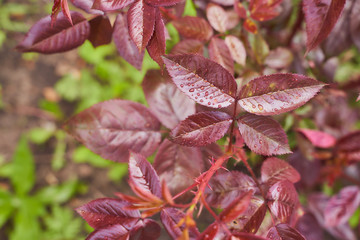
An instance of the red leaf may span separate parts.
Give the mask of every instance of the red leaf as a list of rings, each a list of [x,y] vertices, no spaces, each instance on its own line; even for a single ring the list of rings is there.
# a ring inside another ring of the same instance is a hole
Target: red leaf
[[[243,26],[248,32],[254,33],[252,34],[257,34],[257,28],[256,24],[250,19],[248,18],[244,21]]]
[[[246,62],[246,52],[245,48],[243,44],[237,37],[230,35],[229,35],[225,37],[225,42],[230,51],[231,56],[233,59],[235,61],[241,65],[243,65],[244,66]]]
[[[151,155],[155,150],[161,141],[160,124],[156,118],[151,114],[147,108],[140,104],[133,102],[122,100],[112,100],[96,104],[71,118],[65,125],[66,130],[91,150],[96,153],[107,159],[120,162],[124,162],[128,161],[129,155],[129,150],[140,153],[145,156]]]
[[[295,229],[291,227],[287,224],[279,224],[270,229],[267,235],[267,238],[271,240],[305,240],[304,236],[303,236]]]
[[[105,45],[110,43],[112,39],[113,28],[112,27],[108,17],[106,16],[102,16],[102,15],[96,17],[89,21],[90,27],[90,34],[88,38],[88,39],[92,44],[95,48],[101,45]]]
[[[150,6],[143,1],[145,0],[140,0],[131,5],[131,6],[127,13],[127,16],[129,28],[129,32],[132,39],[135,43],[140,53],[145,49],[153,34],[155,25],[156,11],[155,7]]]
[[[102,228],[111,225],[116,224],[120,224],[126,227],[129,227],[136,223],[140,218],[140,212],[137,210],[128,210],[125,208],[131,205],[127,202],[119,199],[105,198],[101,198],[92,201],[76,209],[76,210],[85,220],[90,226],[96,229]]]
[[[147,47],[148,52],[152,59],[158,63],[161,68],[163,67],[163,61],[161,57],[161,56],[165,54],[166,47],[165,32],[165,26],[163,21],[159,10],[157,10],[156,13],[155,27],[154,32],[151,38]]]
[[[183,1],[184,0],[145,0],[146,3],[151,5],[154,6],[158,7],[161,6],[172,6],[179,3]]]
[[[353,214],[360,204],[360,189],[356,186],[349,186],[344,188],[336,195],[330,198],[329,202],[328,202],[324,212],[325,224],[330,227],[337,226],[346,223]]]
[[[161,221],[163,224],[166,230],[173,239],[178,239],[181,235],[185,227],[184,225],[178,226],[179,221],[185,217],[185,214],[179,210],[174,208],[166,208],[161,211]],[[189,239],[192,240],[199,239],[197,238],[200,234],[198,230],[199,229],[194,228],[190,228],[189,231]]]
[[[335,137],[334,137],[331,135],[321,131],[308,129],[298,129],[297,131],[303,134],[314,146],[322,148],[329,148],[334,146],[336,141]]]
[[[223,137],[228,130],[232,122],[231,118],[228,114],[221,112],[212,112],[201,112],[190,116],[186,119],[179,123],[171,132],[170,137],[175,143],[187,146],[204,146],[211,143],[216,141]]]
[[[216,222],[214,222],[205,229],[198,238],[198,240],[211,240],[222,239],[226,239],[226,236],[223,230],[220,225]]]
[[[154,195],[160,198],[162,197],[160,180],[156,172],[152,166],[142,155],[131,152],[129,160],[129,183],[132,189],[137,195],[141,197],[141,196]]]
[[[266,182],[269,186],[279,181],[288,180],[293,183],[295,183],[299,181],[301,177],[297,170],[292,167],[291,165],[284,161],[280,159],[273,157],[272,158],[268,158],[262,165],[261,170],[261,179],[264,184]]]
[[[290,181],[286,180],[284,181],[278,182],[271,187],[268,191],[267,196],[268,201],[268,205],[272,213],[283,223],[287,223],[291,220],[292,216],[299,204],[298,196],[295,187]]]
[[[179,54],[177,55],[184,54],[196,54],[203,55],[204,49],[203,43],[201,41],[193,39],[186,39],[179,42],[172,48],[171,53],[172,54]]]
[[[144,55],[144,51],[140,53],[139,52],[135,44],[131,38],[129,34],[128,29],[127,19],[125,15],[120,13],[121,14],[118,14],[114,24],[114,28],[113,35],[114,42],[121,57],[122,57],[128,62],[136,68],[136,69],[141,70]]]
[[[265,21],[270,20],[274,18],[279,15],[278,7],[282,0],[251,0],[250,3],[250,7],[249,7],[251,14],[250,16],[254,19],[258,21]]]
[[[209,182],[209,188],[206,188],[205,193],[206,197],[206,201],[212,206],[224,209],[228,207],[233,201],[242,195],[250,190],[256,191],[257,187],[253,179],[250,177],[238,171],[232,171],[228,172],[220,173],[211,178]]]
[[[251,114],[245,114],[238,119],[238,126],[241,134],[247,146],[254,152],[258,154],[265,155],[271,155],[284,154],[291,153],[288,143],[286,134],[278,122],[268,117],[259,116]]]
[[[248,192],[242,195],[233,201],[228,207],[223,210],[219,216],[220,220],[225,223],[227,223],[235,219],[247,209],[250,203],[251,198],[254,192],[252,191],[248,191]]]
[[[223,33],[228,30],[227,26],[228,18],[226,11],[223,8],[216,4],[211,3],[207,5],[206,12],[207,17],[210,24],[215,30],[221,33]]]
[[[190,99],[175,86],[171,81],[169,76],[161,74],[160,70],[148,70],[145,76],[142,84],[146,100],[151,110],[154,114],[161,122],[165,126],[170,129],[174,128],[179,122],[185,119],[190,115],[195,114],[196,110],[195,107],[195,103]]]
[[[110,11],[114,11],[125,8],[134,2],[136,1],[134,0],[94,0],[94,2],[92,6],[92,9],[97,9],[105,12]]]
[[[269,239],[265,238],[251,234],[247,233],[240,232],[236,233],[232,233],[234,234],[231,236],[235,237],[230,239],[232,240],[267,240]]]
[[[67,0],[54,0],[54,4],[52,8],[51,19],[51,23],[52,27],[53,25],[56,21],[58,13],[60,10],[61,7],[62,11],[63,15],[64,15],[71,25],[73,25],[72,19],[71,16],[68,5]]]
[[[307,38],[307,53],[319,45],[329,34],[335,25],[344,7],[346,0],[319,0],[315,1],[311,0],[303,0],[303,11],[305,15],[306,26]]]
[[[90,32],[90,25],[83,16],[79,13],[75,12],[71,12],[71,15],[74,25],[71,25],[65,16],[61,12],[55,22],[53,26],[51,26],[51,18],[52,17],[48,16],[35,23],[26,35],[24,40],[16,47],[19,51],[24,52],[37,52],[46,54],[64,52],[75,48],[79,46],[87,39]]]
[[[320,226],[315,217],[310,213],[308,212],[306,213],[300,217],[296,224],[296,229],[304,236],[306,240],[315,240],[324,239],[324,231],[322,227]]]
[[[172,22],[175,28],[177,29],[180,34],[186,38],[196,39],[201,41],[205,41],[209,40],[212,36],[213,35],[213,31],[211,27],[208,22],[204,19],[199,17],[185,16],[186,17],[179,18],[175,20]]]
[[[241,214],[241,216],[235,220],[227,224],[232,233],[235,233],[246,232],[255,234],[259,228],[263,221],[267,210],[267,208],[264,200],[257,197],[253,196],[250,201],[249,205],[245,212]]]
[[[242,88],[239,95],[241,99],[239,101],[240,105],[247,111],[259,115],[272,115],[290,111],[296,109],[304,104],[317,94],[324,84],[316,80],[301,75],[293,74],[288,74],[279,73],[256,78],[251,81]]]
[[[144,239],[149,240],[155,240],[159,238],[161,232],[161,228],[158,223],[151,219],[146,219],[142,221],[139,221],[137,225],[132,229],[131,228],[130,236],[130,240],[140,240]]]
[[[201,105],[216,108],[220,108],[229,106],[234,102],[234,98],[237,91],[237,85],[232,75],[220,65],[199,55],[177,55],[173,56],[169,56],[163,57],[164,62],[168,71],[174,82],[181,91]]]
[[[234,0],[234,9],[239,16],[240,18],[245,19],[247,18],[247,11],[243,4],[237,0]]]
[[[100,15],[104,14],[103,12],[99,10],[93,9],[92,8],[94,1],[95,0],[70,0],[74,6],[83,10],[88,13],[92,14],[96,14]]]
[[[350,33],[353,44],[354,43],[358,50],[360,49],[360,37],[359,39],[360,31],[360,20],[359,16],[360,10],[360,2],[358,1],[353,1],[350,17]],[[358,102],[360,99],[360,94],[357,100]],[[351,1],[346,1],[349,2]]]
[[[232,6],[234,4],[234,0],[212,0],[210,1],[224,6]]]
[[[209,55],[210,59],[218,63],[226,69],[232,74],[234,74],[234,63],[229,49],[225,43],[225,41],[216,37],[213,37],[210,42],[209,47],[208,45]]]
[[[270,51],[269,55],[267,56],[265,60],[265,64],[269,67],[275,69],[283,69],[288,68],[293,61],[294,59],[293,53],[287,48],[282,47],[278,47],[275,49]]]
[[[123,226],[119,224],[114,224],[116,225],[110,225],[106,227],[98,229],[92,232],[86,239],[87,240],[98,240],[102,239],[113,240],[128,240],[129,238],[129,230]]]
[[[337,154],[338,154],[343,158],[344,158],[349,162],[356,161],[360,161],[360,148],[359,144],[360,140],[360,131],[356,131],[356,132],[351,133],[344,136],[337,141],[336,146]]]

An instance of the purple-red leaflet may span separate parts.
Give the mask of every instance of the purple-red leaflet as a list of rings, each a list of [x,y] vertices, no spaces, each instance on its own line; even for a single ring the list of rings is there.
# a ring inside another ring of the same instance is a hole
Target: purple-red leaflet
[[[131,228],[130,236],[130,240],[155,240],[159,238],[160,237],[161,229],[160,225],[155,221],[151,219],[144,219],[143,221],[139,221],[137,225],[132,230]]]
[[[338,151],[345,152],[356,152],[360,151],[360,144],[359,146],[360,140],[360,131],[356,131],[339,138],[336,144],[336,148]]]
[[[290,182],[295,183],[299,181],[301,177],[297,170],[295,169],[289,164],[283,160],[273,157],[272,158],[268,158],[262,165],[261,170],[261,179],[263,183],[267,183],[269,186],[279,181],[285,180],[289,180]]]
[[[282,1],[283,0],[268,1],[270,0],[251,0],[249,8],[251,13],[250,17],[258,21],[265,21],[270,20],[274,18],[279,15],[278,6]]]
[[[280,222],[284,223],[288,223],[291,219],[293,213],[299,205],[298,195],[293,183],[287,180],[278,182],[271,187],[268,191],[267,195],[268,205],[270,208],[272,213],[278,218]]]
[[[152,194],[160,198],[162,197],[160,181],[158,176],[153,167],[142,155],[130,152],[129,165],[129,183],[135,193],[136,193],[140,196],[144,196]]]
[[[330,227],[340,225],[346,223],[353,214],[360,204],[360,191],[359,187],[355,186],[349,186],[342,189],[339,193],[334,196],[332,196],[328,202],[324,212],[325,224]]]
[[[302,75],[286,73],[280,73],[259,77],[254,79],[244,86],[242,88],[239,95],[240,98],[239,103],[242,108],[251,113],[259,115],[272,115],[287,112],[295,109],[303,105],[318,93],[325,84],[322,83],[316,80]]]
[[[136,1],[134,0],[95,0],[92,6],[92,9],[97,9],[105,12],[109,11],[113,11],[121,9],[126,7]]]
[[[129,210],[125,207],[130,206],[130,204],[124,200],[108,198],[99,198],[88,203],[82,206],[77,208],[76,210],[85,220],[90,226],[96,229],[102,228],[108,225],[120,224],[128,228],[135,224],[139,220],[141,216],[139,210]]]
[[[329,148],[334,146],[336,142],[336,138],[331,135],[321,131],[309,129],[297,129],[297,131],[301,133],[316,147],[325,148]]]
[[[209,47],[208,45],[209,55],[210,59],[218,63],[226,69],[232,74],[234,74],[234,62],[233,60],[229,49],[225,43],[225,41],[219,38],[215,37],[213,37],[210,42]]]
[[[178,193],[193,184],[195,178],[199,176],[204,169],[204,164],[201,152],[199,148],[192,148],[179,145],[169,141],[170,140],[165,139],[160,146],[157,153],[154,161],[153,166],[160,177],[161,181],[165,181],[172,194],[174,195]]]
[[[144,51],[140,52],[131,38],[129,34],[128,28],[127,19],[126,15],[123,13],[119,13],[116,19],[114,24],[113,39],[119,54],[122,57],[128,62],[136,68],[136,69],[141,70],[144,56]]]
[[[114,224],[116,225],[109,225],[103,228],[98,229],[92,232],[86,239],[87,240],[98,240],[102,239],[113,240],[128,240],[129,238],[130,233],[128,229],[123,226],[119,224]]]
[[[145,0],[145,2],[153,6],[159,7],[160,6],[172,6],[183,1],[184,0]]]
[[[179,144],[187,146],[204,146],[211,143],[216,141],[223,137],[228,130],[232,122],[231,116],[223,112],[212,112],[201,112],[190,116],[178,124],[171,132],[170,136],[172,141]]]
[[[95,14],[100,15],[104,14],[103,11],[98,10],[96,9],[92,9],[92,8],[94,1],[95,0],[70,0],[74,6],[81,9],[90,14]]]
[[[239,129],[242,136],[247,146],[254,152],[258,154],[265,155],[273,155],[291,153],[288,142],[286,134],[282,128],[280,124],[273,119],[269,117],[260,116],[246,113],[237,120]]]
[[[110,43],[112,39],[113,28],[112,27],[108,17],[104,15],[101,15],[96,17],[89,21],[90,27],[90,34],[88,38],[88,39],[92,44],[95,47],[102,45],[105,45]]]
[[[184,225],[178,226],[179,221],[186,216],[185,215],[182,211],[181,211],[175,208],[166,208],[161,211],[161,221],[163,224],[166,230],[173,239],[177,239],[181,236],[182,232],[184,229]],[[197,228],[190,228],[189,231],[189,239],[191,240],[195,240],[200,234]]]
[[[204,19],[199,17],[185,16],[186,17],[179,18],[173,21],[172,22],[172,23],[179,33],[186,38],[196,39],[201,41],[205,41],[209,40],[212,36],[213,35],[213,31],[211,27],[208,22]]]
[[[120,162],[127,162],[129,158],[129,150],[140,153],[145,156],[151,155],[157,148],[161,140],[161,135],[159,131],[160,127],[160,123],[150,112],[146,107],[138,103],[124,100],[111,100],[96,104],[71,118],[65,124],[65,130],[71,134],[91,150],[96,153],[107,159]]]
[[[153,34],[155,25],[156,12],[156,8],[153,7],[145,3],[144,0],[140,0],[131,5],[131,6],[127,13],[129,32],[132,39],[135,43],[139,51],[142,52],[146,47]]]
[[[62,11],[63,15],[64,15],[71,25],[73,25],[72,19],[70,13],[68,5],[67,0],[54,0],[54,3],[52,8],[51,19],[51,25],[53,26],[54,22],[55,23],[58,13],[60,10],[61,7]]]
[[[267,209],[266,205],[264,200],[258,197],[254,196],[252,196],[248,208],[242,213],[240,217],[233,221],[227,224],[229,229],[232,233],[235,233],[246,232],[255,234],[259,228],[262,223],[266,213]]]
[[[196,54],[203,55],[204,49],[204,45],[201,41],[193,39],[184,39],[176,44],[172,49],[171,52],[171,54],[178,54],[176,55],[185,54]]]
[[[51,26],[51,17],[49,16],[43,18],[33,25],[32,27],[26,35],[24,40],[16,47],[18,51],[25,52],[37,52],[46,54],[63,52],[70,50],[79,46],[87,39],[90,32],[90,25],[83,16],[79,13],[75,12],[71,12],[72,22],[73,20],[73,25],[69,22],[67,18],[60,12],[53,26]]]
[[[220,6],[216,4],[210,3],[207,6],[206,11],[206,15],[211,26],[217,31],[221,33],[223,33],[229,29],[227,29],[227,25],[228,17],[226,11]]]
[[[161,122],[166,127],[171,129],[175,127],[178,123],[196,112],[195,106],[195,102],[190,99],[175,86],[172,82],[168,74],[162,74],[160,70],[149,70],[146,74],[142,83],[143,90],[148,104],[152,112]]]
[[[319,45],[329,34],[335,25],[344,7],[346,0],[316,0],[318,1],[310,0],[303,0],[303,11],[305,15],[306,26],[307,38],[307,53]]]
[[[236,199],[242,195],[250,190],[256,191],[257,187],[253,179],[249,176],[241,172],[237,171],[226,172],[217,174],[218,175],[213,176],[209,182],[209,187],[205,189],[206,201],[212,206],[217,207],[222,209],[226,208]]]
[[[156,16],[154,32],[148,44],[147,49],[149,54],[154,61],[158,63],[161,68],[163,68],[163,61],[161,57],[161,56],[165,54],[166,47],[165,30],[165,26],[161,16],[160,10],[156,9]]]
[[[214,108],[221,108],[229,106],[235,101],[235,97],[237,90],[237,86],[233,76],[225,69],[220,65],[210,60],[198,55],[184,54],[186,55],[168,55],[162,58],[172,79],[179,89],[196,102],[202,105]]]
[[[235,199],[228,207],[223,210],[219,216],[220,220],[225,223],[227,223],[235,219],[247,209],[249,205],[251,198],[254,192],[251,190]]]
[[[275,226],[270,229],[267,235],[267,238],[271,240],[305,240],[304,236],[303,236],[295,229],[291,227],[287,224],[283,224],[283,223]]]
[[[242,42],[237,37],[230,35],[229,35],[225,37],[225,43],[229,49],[230,51],[231,56],[233,59],[235,61],[241,65],[243,65],[244,66],[246,62],[246,51],[244,46]]]
[[[324,239],[324,230],[319,224],[314,216],[314,215],[309,212],[305,212],[298,220],[295,227],[305,238],[307,240],[313,240]]]
[[[243,232],[239,232],[237,233],[233,233],[233,235],[231,235],[235,238],[230,238],[230,240],[269,240],[269,239],[258,236],[248,233]]]

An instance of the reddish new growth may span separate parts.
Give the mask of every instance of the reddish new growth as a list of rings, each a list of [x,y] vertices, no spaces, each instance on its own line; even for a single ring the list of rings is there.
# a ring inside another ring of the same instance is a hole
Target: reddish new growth
[[[115,194],[118,198],[104,198],[95,200],[78,208],[77,212],[95,229],[86,239],[158,239],[161,231],[160,222],[150,218],[160,212],[160,221],[172,239],[283,239],[323,239],[323,228],[337,239],[356,239],[355,234],[348,225],[348,221],[360,204],[360,189],[356,186],[347,186],[331,197],[314,192],[301,206],[295,183],[300,187],[318,181],[317,174],[331,183],[342,177],[359,185],[357,180],[346,174],[345,167],[360,160],[360,132],[353,132],[341,137],[334,137],[325,132],[299,128],[296,134],[300,144],[293,144],[294,149],[304,149],[305,137],[311,142],[311,162],[299,160],[305,158],[298,150],[290,157],[292,164],[273,155],[291,154],[287,136],[278,120],[287,116],[299,118],[293,111],[305,104],[321,90],[325,84],[310,77],[285,71],[305,70],[301,60],[292,65],[295,50],[305,52],[305,44],[292,43],[296,33],[302,36],[301,23],[305,20],[307,38],[306,53],[314,49],[328,36],[341,14],[346,0],[304,0],[301,5],[289,7],[299,10],[298,19],[288,32],[288,39],[277,38],[271,42],[271,35],[277,31],[273,26],[260,23],[271,20],[278,24],[278,28],[285,28],[284,19],[290,19],[291,12],[286,16],[282,12],[291,3],[280,0],[213,1],[195,0],[198,16],[183,16],[185,0],[71,0],[75,6],[95,16],[89,21],[79,13],[69,11],[66,0],[55,0],[52,15],[42,19],[32,27],[22,43],[17,48],[23,52],[58,53],[78,47],[87,39],[95,46],[107,44],[113,39],[119,54],[137,69],[141,70],[145,49],[162,70],[148,70],[142,85],[148,106],[125,100],[112,100],[96,104],[73,117],[65,123],[65,129],[92,151],[109,160],[129,163],[129,184],[135,195]],[[166,49],[166,39],[170,38],[165,24],[173,24],[181,39],[170,49]],[[200,223],[205,210],[212,216],[211,224]],[[270,51],[269,46],[277,46],[278,42],[290,44]],[[153,166],[145,159],[156,152]],[[315,163],[319,170],[312,182]],[[262,36],[269,32],[269,44]],[[112,24],[107,15],[113,15],[115,20]],[[282,114],[276,121],[270,116]]]

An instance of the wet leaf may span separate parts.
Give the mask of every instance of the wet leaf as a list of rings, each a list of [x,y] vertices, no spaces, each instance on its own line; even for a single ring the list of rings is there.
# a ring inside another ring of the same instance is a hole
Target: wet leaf
[[[208,22],[204,19],[199,17],[185,16],[186,17],[179,18],[175,20],[172,22],[174,26],[178,31],[180,34],[186,38],[195,39],[202,41],[206,41],[210,39],[213,35],[213,31],[211,27]]]
[[[335,25],[343,9],[345,4],[345,0],[320,0],[316,1],[310,0],[303,0],[303,11],[305,15],[306,26],[307,38],[307,53],[319,45],[329,34]]]
[[[88,203],[76,209],[76,210],[85,220],[90,226],[96,229],[102,228],[111,225],[116,224],[120,224],[126,227],[130,227],[140,219],[140,212],[137,210],[129,210],[125,208],[131,205],[127,202],[119,199],[105,198],[99,198]]]
[[[291,227],[287,224],[279,224],[274,227],[271,228],[268,233],[267,236],[270,240],[305,240],[304,236],[303,236],[295,229]]]
[[[288,143],[286,134],[282,128],[281,128],[280,124],[271,118],[265,117],[249,114],[245,114],[238,119],[238,126],[241,134],[247,146],[254,152],[258,154],[265,155],[270,155],[291,153]]]
[[[291,165],[284,161],[280,159],[273,157],[272,158],[268,158],[262,165],[261,170],[261,178],[262,182],[266,183],[270,186],[275,183],[279,181],[287,180],[293,183],[295,183],[299,181],[301,177],[297,170],[292,167]]]
[[[145,3],[144,0],[140,0],[132,4],[127,13],[127,17],[129,28],[129,32],[132,39],[136,45],[140,53],[145,49],[153,34],[155,26],[156,10],[155,8]]]
[[[140,54],[138,50],[138,49],[133,41],[130,36],[128,29],[127,19],[125,14],[118,14],[114,24],[113,39],[119,54],[122,57],[128,62],[136,68],[136,69],[141,70],[144,55],[144,51],[143,50]]]
[[[161,122],[164,125],[170,129],[174,128],[179,122],[185,119],[196,112],[195,103],[190,99],[176,87],[176,85],[172,83],[170,77],[166,74],[161,74],[161,70],[149,70],[146,74],[142,84],[146,99],[149,105],[151,110],[154,114]]]
[[[159,178],[156,172],[153,167],[142,155],[131,152],[129,160],[129,183],[132,189],[137,195],[141,196],[154,195],[161,199],[162,196],[161,187]]]
[[[75,48],[79,46],[88,38],[90,31],[90,25],[83,16],[79,13],[75,12],[71,12],[72,22],[73,20],[73,25],[69,22],[67,18],[60,12],[58,16],[52,27],[51,24],[51,20],[50,16],[43,18],[39,21],[33,25],[33,26],[26,35],[24,40],[16,47],[18,51],[25,52],[37,52],[46,54],[64,52]]]
[[[222,137],[228,130],[232,122],[231,118],[228,114],[221,112],[214,112],[211,111],[207,112],[201,112],[190,116],[178,124],[171,132],[170,136],[172,141],[176,142],[175,143],[187,146],[204,146],[211,143],[216,141]]]
[[[96,104],[73,117],[65,123],[65,129],[78,140],[91,150],[104,158],[109,159],[113,161],[124,162],[128,161],[129,155],[129,150],[140,153],[145,156],[151,155],[155,150],[161,141],[160,124],[156,118],[151,114],[147,108],[140,104],[133,102],[122,100],[112,100]]]
[[[218,63],[226,69],[232,74],[234,74],[234,63],[232,58],[231,53],[224,40],[221,39],[216,37],[213,37],[210,42],[209,47],[208,45],[209,55],[210,59]]]
[[[239,102],[241,107],[242,107],[247,111],[259,115],[272,115],[290,111],[296,109],[304,104],[317,94],[324,85],[324,84],[316,80],[298,74],[281,73],[258,77],[254,79],[244,86],[242,88],[239,95],[240,99]]]
[[[199,55],[177,55],[173,56],[169,55],[163,58],[164,62],[169,73],[172,79],[179,89],[192,99],[202,105],[215,108],[219,108],[226,107],[232,104],[237,90],[237,85],[232,75],[220,65]]]
[[[210,3],[207,6],[206,11],[206,15],[211,26],[217,31],[221,33],[223,33],[228,30],[227,26],[228,18],[226,11],[223,8],[216,4]]]

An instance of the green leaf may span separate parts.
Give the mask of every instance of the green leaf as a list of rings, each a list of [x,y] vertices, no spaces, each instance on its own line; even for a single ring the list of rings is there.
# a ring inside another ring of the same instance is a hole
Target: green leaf
[[[55,135],[57,142],[55,148],[54,154],[52,160],[52,167],[54,170],[58,170],[62,168],[65,164],[65,160],[66,142],[65,140],[66,134],[64,131],[58,130]]]
[[[43,144],[51,138],[54,133],[54,129],[42,128],[32,128],[28,133],[27,135],[29,140],[34,143],[37,144]]]
[[[14,209],[14,208],[11,202],[12,201],[12,197],[10,193],[6,191],[0,189],[0,228],[4,225],[9,218],[12,213]]]
[[[39,104],[40,108],[51,113],[58,119],[62,119],[64,116],[64,115],[60,107],[57,102],[52,102],[45,100],[41,100]]]
[[[175,45],[180,41],[180,37],[178,32],[174,26],[170,23],[169,22],[166,26],[168,32],[170,37],[170,40],[167,40],[166,43],[166,53],[169,54],[174,45]]]
[[[126,174],[127,176],[128,170],[128,165],[125,163],[115,163],[112,168],[111,167],[108,173],[109,178],[114,181],[121,181]]]
[[[71,102],[72,101],[76,100],[79,96],[79,79],[76,79],[73,75],[69,74],[68,74],[64,76],[55,84],[55,89],[57,93],[59,93],[60,96],[66,100]]]
[[[251,45],[251,47],[254,53],[256,60],[258,64],[263,65],[265,61],[265,60],[269,53],[269,47],[267,43],[261,35],[262,34],[249,34],[249,41]]]
[[[186,2],[184,10],[183,16],[195,16],[197,15],[196,8],[196,7],[192,0],[186,0]]]
[[[72,157],[75,163],[88,163],[96,167],[100,167],[102,168],[111,166],[113,164],[111,161],[104,159],[98,155],[94,153],[88,149],[84,146],[79,146],[81,147],[76,148],[74,152],[73,153]]]

